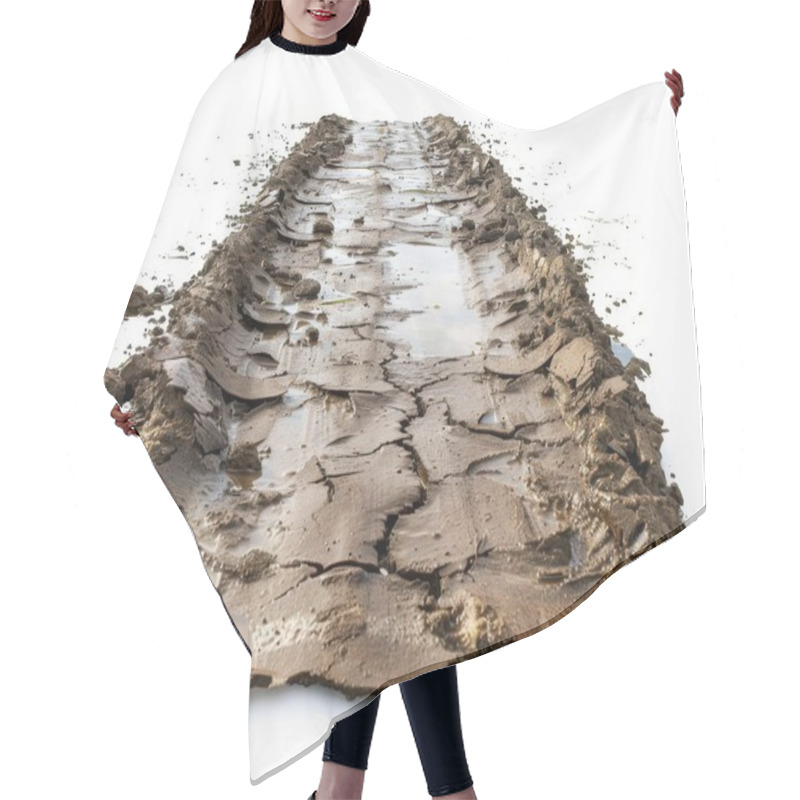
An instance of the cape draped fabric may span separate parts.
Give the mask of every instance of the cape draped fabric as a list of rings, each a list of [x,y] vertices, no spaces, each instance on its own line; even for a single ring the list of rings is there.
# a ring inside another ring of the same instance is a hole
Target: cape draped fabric
[[[251,782],[258,783],[322,744],[335,722],[360,709],[393,684],[491,651],[540,631],[569,613],[617,569],[684,529],[705,510],[700,390],[684,195],[670,89],[661,81],[633,89],[554,127],[536,131],[505,126],[417,80],[382,65],[340,39],[332,45],[298,46],[276,34],[225,67],[201,99],[188,131],[149,249],[130,298],[104,377],[105,388],[133,414],[142,442],[195,537],[203,564],[252,660],[249,725]]]

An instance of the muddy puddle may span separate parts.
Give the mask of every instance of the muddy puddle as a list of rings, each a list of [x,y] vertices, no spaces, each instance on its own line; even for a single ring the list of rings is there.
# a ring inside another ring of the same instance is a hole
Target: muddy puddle
[[[106,379],[130,394],[145,446],[192,528],[207,570],[253,657],[253,685],[268,687],[319,682],[353,697],[369,694],[390,675],[406,675],[433,663],[450,663],[529,635],[567,613],[614,570],[683,528],[680,489],[666,480],[661,464],[662,425],[634,380],[643,363],[612,339],[587,294],[587,279],[570,246],[527,203],[496,160],[483,151],[465,128],[442,116],[413,123],[357,123],[334,115],[322,118],[273,170],[240,227],[221,242],[175,300],[166,331]]]

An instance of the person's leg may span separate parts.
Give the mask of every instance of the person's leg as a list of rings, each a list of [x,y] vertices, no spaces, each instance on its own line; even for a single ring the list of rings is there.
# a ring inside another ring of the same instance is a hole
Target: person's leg
[[[363,708],[334,724],[332,731],[325,743],[322,757],[323,763],[322,777],[314,800],[360,800],[379,704],[380,694],[373,701]]]
[[[461,725],[456,666],[452,665],[446,668],[432,671],[399,684],[424,772],[429,792],[432,797],[441,797],[458,794],[461,798],[474,797],[473,782],[467,763]]]

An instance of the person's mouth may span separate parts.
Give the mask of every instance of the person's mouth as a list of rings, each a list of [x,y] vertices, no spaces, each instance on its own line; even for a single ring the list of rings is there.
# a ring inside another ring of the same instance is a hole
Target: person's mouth
[[[316,19],[323,21],[329,20],[336,15],[328,11],[315,10],[309,10],[308,13],[312,15]]]

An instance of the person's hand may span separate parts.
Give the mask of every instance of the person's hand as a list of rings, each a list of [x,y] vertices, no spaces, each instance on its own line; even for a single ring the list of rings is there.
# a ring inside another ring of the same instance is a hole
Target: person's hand
[[[110,414],[115,420],[115,424],[122,429],[126,435],[134,435],[139,436],[139,432],[135,429],[133,421],[130,418],[133,412],[122,412],[118,403],[115,403],[110,413]]]
[[[673,90],[673,97],[669,99],[675,114],[677,117],[678,109],[681,104],[681,98],[684,94],[683,83],[681,75],[674,69],[670,72],[665,72],[666,79],[665,83]]]

